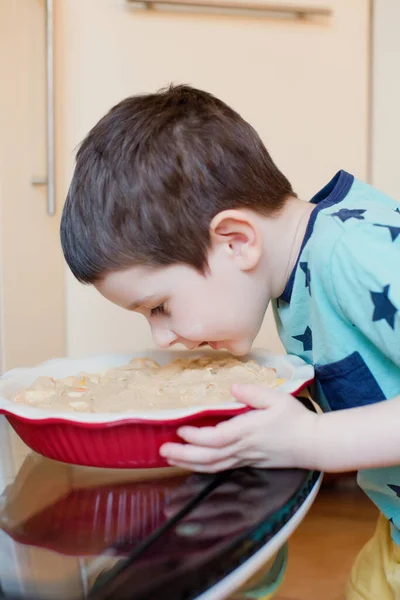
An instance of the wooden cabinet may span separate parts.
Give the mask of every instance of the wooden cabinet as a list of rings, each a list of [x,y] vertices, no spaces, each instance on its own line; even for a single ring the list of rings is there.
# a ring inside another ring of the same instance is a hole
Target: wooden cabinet
[[[289,177],[300,196],[308,198],[327,182],[339,168],[344,168],[365,179],[367,173],[368,127],[369,23],[369,1],[363,0],[325,2],[334,8],[332,18],[309,22],[262,18],[153,13],[132,10],[124,2],[109,0],[65,0],[57,6],[59,68],[60,112],[62,135],[60,146],[65,192],[72,170],[73,150],[89,129],[111,106],[128,95],[157,89],[170,83],[188,83],[211,91],[229,103],[257,128],[276,161]],[[67,312],[68,352],[72,355],[143,348],[152,344],[149,329],[143,318],[123,311],[107,303],[94,290],[80,285],[68,276],[67,283]],[[278,351],[281,347],[269,312],[256,343]]]
[[[0,352],[0,371],[23,365],[33,364],[65,353],[65,268],[59,245],[58,223],[59,215],[50,218],[46,213],[46,189],[32,186],[32,176],[46,176],[46,123],[44,3],[30,0],[1,0],[0,5],[0,69],[1,83],[0,106]]]

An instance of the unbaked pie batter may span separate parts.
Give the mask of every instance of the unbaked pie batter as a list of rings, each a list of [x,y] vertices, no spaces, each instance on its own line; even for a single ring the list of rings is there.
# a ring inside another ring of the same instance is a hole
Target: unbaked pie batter
[[[95,374],[82,373],[78,375],[55,380],[49,377],[39,377],[32,386],[21,391],[16,398],[16,402],[52,411],[69,411],[99,413],[175,409],[202,405],[215,405],[233,402],[230,386],[234,383],[254,383],[274,388],[284,381],[276,377],[275,369],[259,365],[255,360],[244,362],[231,357],[214,359],[209,356],[195,359],[178,359],[162,367],[150,358],[136,358],[126,365]]]

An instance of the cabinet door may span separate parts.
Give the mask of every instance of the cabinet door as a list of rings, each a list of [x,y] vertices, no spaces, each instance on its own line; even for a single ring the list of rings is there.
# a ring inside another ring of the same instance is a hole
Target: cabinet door
[[[46,176],[45,17],[44,2],[36,0],[0,0],[0,65],[1,83],[0,106],[0,287],[0,334],[1,370],[37,362],[64,354],[65,308],[65,269],[59,242],[59,218],[46,216],[46,188],[32,187],[32,176]]]
[[[277,163],[290,179],[299,195],[307,199],[328,181],[339,168],[345,168],[361,178],[366,178],[368,115],[368,58],[369,0],[326,0],[325,5],[333,8],[332,17],[310,21],[234,16],[141,12],[118,0],[65,0],[58,4],[57,18],[59,70],[58,97],[65,193],[72,173],[74,149],[90,128],[112,105],[128,95],[157,89],[170,83],[187,83],[209,90],[230,104],[257,128]],[[143,318],[123,311],[109,304],[89,288],[81,286],[69,276],[67,282],[68,352],[73,355],[144,348],[151,345],[150,333]],[[256,343],[278,351],[281,347],[269,312]]]

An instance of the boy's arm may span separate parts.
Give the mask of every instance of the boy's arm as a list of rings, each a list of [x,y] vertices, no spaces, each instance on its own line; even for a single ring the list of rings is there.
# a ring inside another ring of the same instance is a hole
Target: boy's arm
[[[316,460],[315,467],[322,471],[331,472],[350,471],[369,468],[400,465],[400,395],[392,399],[367,406],[327,413],[319,416],[314,429],[313,439],[304,445],[310,457],[304,457],[304,461],[310,464]]]
[[[178,432],[185,444],[167,443],[161,449],[161,453],[171,464],[201,472],[213,472],[245,466],[252,466],[260,468],[304,468],[332,472],[351,471],[366,468],[400,465],[400,397],[372,405],[322,414],[317,414],[307,409],[291,395],[253,385],[236,385],[232,391],[238,400],[251,406],[254,410],[221,423],[215,427],[182,427]]]

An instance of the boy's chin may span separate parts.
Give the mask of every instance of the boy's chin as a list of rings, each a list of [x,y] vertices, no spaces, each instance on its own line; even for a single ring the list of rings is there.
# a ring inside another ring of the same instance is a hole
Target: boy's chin
[[[252,340],[242,340],[244,341],[228,343],[223,348],[233,355],[238,357],[243,356],[247,354],[251,351],[252,345]]]
[[[236,341],[212,342],[204,342],[196,346],[194,349],[201,347],[208,346],[217,351],[224,350],[235,356],[239,357],[247,354],[251,351],[252,345],[253,340],[243,340],[239,341],[235,340]]]

